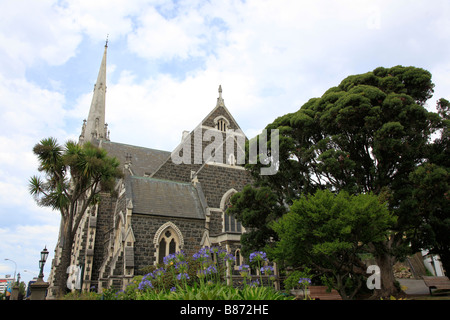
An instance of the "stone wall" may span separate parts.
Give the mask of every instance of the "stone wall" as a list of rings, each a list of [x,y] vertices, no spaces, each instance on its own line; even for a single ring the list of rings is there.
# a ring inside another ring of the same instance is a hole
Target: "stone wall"
[[[241,191],[245,185],[249,184],[252,182],[250,174],[247,171],[238,169],[242,167],[230,167],[215,165],[210,165],[206,164],[198,174],[198,178],[202,186],[203,191],[209,207],[214,208],[219,208],[222,198],[226,192],[233,188],[237,191]]]
[[[155,245],[153,242],[155,235],[159,228],[168,221],[170,221],[176,225],[182,233],[184,241],[183,251],[188,255],[192,255],[200,249],[200,244],[203,236],[205,223],[205,219],[186,219],[137,214],[133,214],[132,218],[133,224],[133,230],[135,238],[134,258],[135,266],[135,274],[140,274],[139,270],[155,263],[156,249]]]
[[[125,197],[123,196],[119,199],[113,198],[108,194],[102,194],[101,202],[100,202],[97,216],[96,235],[93,260],[92,269],[92,275],[91,279],[95,281],[99,278],[99,274],[101,266],[108,257],[108,247],[111,233],[114,229],[114,217],[116,205],[117,200],[121,205],[121,206],[125,207]]]

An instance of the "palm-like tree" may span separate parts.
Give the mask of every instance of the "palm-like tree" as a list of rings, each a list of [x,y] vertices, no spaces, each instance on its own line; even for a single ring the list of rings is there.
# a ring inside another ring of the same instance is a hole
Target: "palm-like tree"
[[[48,207],[61,212],[61,221],[60,244],[62,248],[60,265],[57,266],[55,283],[61,295],[65,292],[67,277],[66,271],[70,264],[70,260],[73,240],[77,229],[88,207],[97,203],[100,199],[99,192],[114,192],[114,187],[117,179],[123,176],[119,168],[119,161],[113,157],[108,157],[107,152],[103,149],[96,147],[89,142],[81,145],[69,140],[63,147],[58,144],[56,139],[47,137],[34,146],[33,151],[38,158],[39,162],[38,170],[44,174],[44,178],[32,176],[29,181],[29,191],[34,197],[38,205]]]

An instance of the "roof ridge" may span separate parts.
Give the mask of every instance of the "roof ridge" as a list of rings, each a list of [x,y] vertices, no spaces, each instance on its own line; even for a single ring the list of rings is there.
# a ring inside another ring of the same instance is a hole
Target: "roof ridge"
[[[147,147],[134,145],[126,143],[111,141],[102,141],[102,144],[117,144],[125,146],[133,147],[141,149],[145,149],[154,151],[158,151],[167,153],[171,153],[171,151],[164,150]]]
[[[145,176],[139,176],[133,175],[129,177],[132,178],[143,180],[151,180],[161,182],[170,183],[175,184],[188,185],[192,186],[192,183],[188,182],[183,182],[172,180],[164,179],[160,178],[156,178]]]

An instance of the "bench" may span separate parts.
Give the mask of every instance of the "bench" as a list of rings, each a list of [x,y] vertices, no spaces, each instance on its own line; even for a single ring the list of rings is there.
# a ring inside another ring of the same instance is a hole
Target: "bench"
[[[430,293],[431,296],[432,294],[432,289],[443,290],[450,290],[450,281],[448,277],[444,276],[436,276],[438,277],[430,276],[422,276],[423,280],[425,284],[429,289]]]
[[[326,286],[310,286],[309,289],[309,295],[311,299],[318,300],[342,300],[342,298],[335,288],[330,291],[332,292],[328,292],[328,287]]]

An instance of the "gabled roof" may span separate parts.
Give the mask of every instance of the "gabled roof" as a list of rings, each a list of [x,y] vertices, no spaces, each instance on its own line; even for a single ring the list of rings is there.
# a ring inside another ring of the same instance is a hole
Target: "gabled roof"
[[[230,128],[236,130],[240,130],[242,131],[237,122],[232,115],[228,109],[225,105],[224,100],[222,97],[222,88],[220,84],[219,89],[219,91],[218,89],[219,94],[216,105],[212,111],[201,121],[200,125],[208,126],[211,127],[215,127],[214,120],[221,116],[225,117],[230,123]]]
[[[149,176],[154,173],[159,166],[166,161],[171,152],[124,144],[103,140],[101,140],[98,145],[108,152],[108,156],[115,157],[119,160],[122,168],[127,162],[131,161],[131,169],[136,176]]]
[[[194,139],[194,132],[198,132],[202,133],[210,128],[215,128],[218,120],[224,118],[227,123],[227,130],[234,130],[234,134],[241,135],[246,139],[245,135],[242,131],[234,118],[226,107],[222,95],[222,89],[219,85],[219,96],[215,107],[202,121],[198,126],[182,138],[184,139],[181,142],[172,152],[172,154],[178,154],[186,143],[192,146],[195,144]],[[190,163],[176,164],[173,162],[171,157],[168,157],[154,172],[151,176],[155,178],[159,178],[187,182],[192,180],[192,174],[198,171],[206,162],[204,158],[202,163],[197,163],[192,155]],[[225,142],[228,137],[224,131],[222,133],[224,137],[223,142],[220,146],[223,150],[224,158],[226,155]],[[203,140],[201,153],[203,154],[204,148],[209,144]],[[191,150],[191,155],[196,151],[194,146]],[[225,159],[221,163],[225,164],[229,160]]]
[[[202,205],[200,191],[190,183],[183,183],[165,180],[162,180],[144,177],[129,176],[126,180],[127,197],[132,198],[133,208],[133,213],[161,216],[172,217],[196,219],[205,219],[205,210]]]

